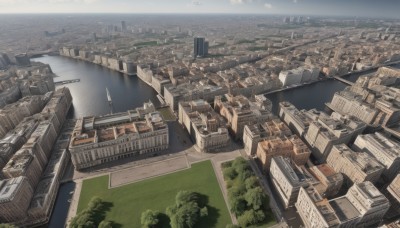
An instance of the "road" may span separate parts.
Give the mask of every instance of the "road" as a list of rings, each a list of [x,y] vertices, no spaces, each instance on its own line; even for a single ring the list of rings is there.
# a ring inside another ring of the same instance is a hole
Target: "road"
[[[299,215],[296,211],[295,207],[285,210],[279,201],[279,197],[273,188],[271,190],[272,183],[268,179],[263,173],[257,163],[253,158],[249,158],[245,152],[241,149],[241,155],[249,161],[252,168],[260,181],[261,185],[266,193],[269,195],[270,206],[274,214],[277,221],[282,223],[286,223],[288,227],[299,227],[303,225],[303,223]]]

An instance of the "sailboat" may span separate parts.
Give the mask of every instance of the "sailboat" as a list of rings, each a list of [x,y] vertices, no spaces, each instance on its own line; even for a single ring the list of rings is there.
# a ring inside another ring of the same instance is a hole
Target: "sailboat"
[[[112,104],[112,100],[108,89],[106,86],[107,99],[110,104]]]

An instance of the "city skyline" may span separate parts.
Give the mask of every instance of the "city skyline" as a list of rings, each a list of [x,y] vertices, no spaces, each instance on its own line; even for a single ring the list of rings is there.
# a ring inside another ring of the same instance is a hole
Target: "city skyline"
[[[400,6],[400,1],[392,0],[375,1],[371,0],[352,0],[348,1],[342,0],[326,0],[322,1],[314,0],[219,0],[215,1],[207,0],[177,0],[172,2],[168,2],[159,0],[152,0],[144,2],[136,0],[119,0],[115,1],[107,0],[0,0],[0,14],[31,13],[136,13],[187,14],[203,14],[207,13],[222,14],[260,14],[271,15],[282,14],[305,15],[343,16],[358,17],[389,17],[398,18],[400,17],[396,11]]]

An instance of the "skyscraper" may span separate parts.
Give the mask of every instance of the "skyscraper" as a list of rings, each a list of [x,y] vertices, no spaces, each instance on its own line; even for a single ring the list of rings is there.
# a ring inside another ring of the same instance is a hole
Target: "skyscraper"
[[[127,30],[126,23],[125,21],[121,21],[121,29],[122,31],[126,31]]]
[[[203,57],[207,55],[208,53],[208,46],[209,46],[207,41],[205,41],[205,38],[201,37],[195,37],[194,40],[194,57]]]

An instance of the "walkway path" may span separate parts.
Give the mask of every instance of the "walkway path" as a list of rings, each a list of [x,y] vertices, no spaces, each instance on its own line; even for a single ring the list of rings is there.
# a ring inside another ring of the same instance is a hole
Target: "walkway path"
[[[211,160],[214,170],[218,182],[228,209],[229,209],[229,204],[227,198],[227,192],[221,168],[221,164],[226,161],[232,160],[241,155],[236,145],[232,145],[229,152],[222,152],[214,154],[196,152],[193,146],[181,152],[159,156],[117,165],[110,167],[87,172],[81,172],[75,171],[74,174],[73,180],[76,184],[76,186],[67,217],[67,222],[76,215],[83,181],[89,179],[105,175],[110,175],[110,187],[114,187],[138,181],[179,171],[188,168],[191,164],[207,160]],[[229,211],[233,224],[237,223],[235,216]]]
[[[140,166],[138,166],[110,173],[110,181],[109,188],[113,188],[132,183],[136,182],[153,177],[160,176],[179,171],[190,168],[190,165],[187,160],[186,155],[177,157],[158,162],[156,162]]]

